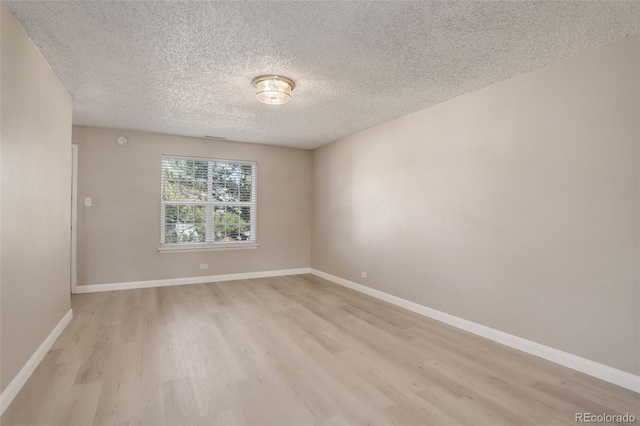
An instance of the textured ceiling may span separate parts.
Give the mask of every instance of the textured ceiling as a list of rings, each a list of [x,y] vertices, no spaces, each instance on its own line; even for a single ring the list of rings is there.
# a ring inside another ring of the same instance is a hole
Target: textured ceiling
[[[640,31],[640,2],[348,2],[270,2],[46,1],[6,1],[9,8],[30,35],[74,99],[74,124],[150,131],[191,136],[215,135],[238,141],[313,148],[392,119]],[[285,75],[297,82],[291,103],[280,106],[263,105],[255,100],[251,81],[255,76],[268,73]]]

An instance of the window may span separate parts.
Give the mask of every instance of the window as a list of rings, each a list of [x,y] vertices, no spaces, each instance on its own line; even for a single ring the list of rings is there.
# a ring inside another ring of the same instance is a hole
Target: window
[[[256,162],[250,162],[181,157],[162,156],[161,199],[161,250],[256,247]]]

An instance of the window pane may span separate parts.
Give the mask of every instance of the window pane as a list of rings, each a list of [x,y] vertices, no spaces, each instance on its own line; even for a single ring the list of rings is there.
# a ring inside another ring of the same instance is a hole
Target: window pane
[[[208,169],[206,161],[169,158],[163,158],[163,200],[170,201],[207,201],[207,183]]]
[[[178,214],[179,222],[186,223],[190,223],[194,222],[194,217],[193,206],[187,205],[181,205],[183,206],[178,206]]]
[[[198,243],[206,241],[206,207],[201,205],[194,206],[192,205],[183,205],[179,206],[171,205],[165,205],[165,244],[178,243]]]
[[[165,244],[174,244],[178,242],[178,237],[175,228],[175,224],[170,224],[172,225],[165,225]]]
[[[218,206],[215,210],[214,226],[215,232],[215,241],[226,242],[245,241],[250,239],[250,207],[224,207]]]
[[[178,211],[177,206],[171,205],[166,205],[165,208],[165,223],[169,224],[174,223],[176,223],[178,218]]]
[[[215,162],[213,169],[213,182],[212,195],[214,200],[225,202],[251,202],[251,182],[253,166],[249,165],[235,163]]]

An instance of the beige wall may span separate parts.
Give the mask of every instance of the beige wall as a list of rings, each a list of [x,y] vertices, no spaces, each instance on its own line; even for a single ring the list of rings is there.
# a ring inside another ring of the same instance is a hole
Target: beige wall
[[[1,251],[0,256],[1,304],[0,387],[3,391],[70,308],[70,289],[69,285],[70,249],[71,134],[72,100],[31,41],[4,5],[0,3],[1,27],[1,163]]]
[[[312,267],[317,269],[503,331],[636,374],[640,373],[639,284],[639,193],[640,39],[637,35],[356,134],[313,151]],[[360,277],[361,271],[368,271],[368,280]]]
[[[310,264],[310,217],[311,151],[305,150],[129,131],[73,126],[73,142],[79,145],[78,198],[78,285],[114,283],[300,268],[308,268]],[[160,236],[160,163],[161,154],[258,161],[258,248],[246,250],[225,250],[184,253],[159,253]],[[115,140],[120,134],[129,137],[129,144],[123,147],[116,144]],[[84,207],[83,201],[85,197],[92,197],[93,207]],[[207,263],[209,267],[206,271],[198,268],[201,263]]]

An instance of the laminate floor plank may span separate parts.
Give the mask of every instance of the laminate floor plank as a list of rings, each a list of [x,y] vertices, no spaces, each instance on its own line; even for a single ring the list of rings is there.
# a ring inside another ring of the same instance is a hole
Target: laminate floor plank
[[[513,349],[309,275],[302,275],[76,295],[72,296],[74,317],[0,420],[2,426],[55,425],[180,426],[393,425],[573,425],[576,412],[631,414],[640,419],[640,395],[575,371]]]

